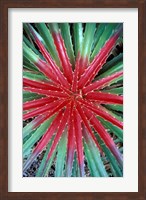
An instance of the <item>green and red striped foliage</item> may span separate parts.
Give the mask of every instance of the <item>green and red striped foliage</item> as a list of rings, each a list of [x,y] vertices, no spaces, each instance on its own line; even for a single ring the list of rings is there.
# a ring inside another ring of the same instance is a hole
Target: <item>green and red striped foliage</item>
[[[31,24],[25,23],[23,26],[24,30],[23,33],[23,119],[24,123],[23,134],[23,172],[26,172],[41,154],[41,161],[38,168],[35,173],[35,176],[49,176],[49,171],[53,164],[55,173],[54,176],[65,177],[74,177],[79,176],[84,177],[88,176],[95,177],[107,177],[114,176],[118,177],[123,176],[123,59],[122,46],[123,35],[122,24],[112,23],[49,23],[41,23]]]

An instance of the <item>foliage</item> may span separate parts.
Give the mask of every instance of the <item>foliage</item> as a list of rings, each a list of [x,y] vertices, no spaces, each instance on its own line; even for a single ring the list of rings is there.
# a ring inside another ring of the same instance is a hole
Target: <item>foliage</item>
[[[35,176],[47,176],[52,164],[55,163],[55,176],[87,176],[86,171],[89,171],[88,176],[104,177],[111,176],[122,176],[123,166],[122,146],[123,142],[123,94],[123,53],[115,55],[117,44],[122,44],[122,24],[110,23],[103,23],[99,24],[93,23],[76,23],[72,24],[66,23],[45,23],[30,24],[24,23],[23,46],[23,116],[24,123],[23,134],[23,171],[26,171],[42,152],[44,152],[40,165]]]

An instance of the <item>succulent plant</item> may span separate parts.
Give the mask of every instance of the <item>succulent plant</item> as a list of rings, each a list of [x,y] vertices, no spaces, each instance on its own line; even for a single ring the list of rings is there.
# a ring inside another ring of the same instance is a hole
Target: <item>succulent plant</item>
[[[106,177],[115,176],[119,177],[123,175],[123,108],[123,57],[122,50],[117,49],[122,46],[122,24],[114,23],[31,23],[32,24],[24,23],[23,40],[23,138],[23,172],[26,172],[37,158],[41,155],[41,160],[34,176],[48,176],[49,171],[54,165],[54,176],[61,177],[82,177],[86,176],[97,177]]]

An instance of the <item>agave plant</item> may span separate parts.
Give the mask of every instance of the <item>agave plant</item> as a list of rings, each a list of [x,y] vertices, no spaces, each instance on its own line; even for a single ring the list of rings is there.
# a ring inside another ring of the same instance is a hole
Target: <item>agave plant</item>
[[[122,154],[123,144],[123,83],[123,56],[122,51],[118,51],[118,47],[122,46],[122,24],[112,23],[41,23],[29,24],[24,22],[23,41],[23,122],[24,126],[23,131],[23,172],[26,172],[37,159],[41,156],[35,176],[49,176],[49,171],[54,165],[54,176],[65,176],[69,177],[84,176],[106,177],[111,176],[122,176],[123,172],[123,158]]]

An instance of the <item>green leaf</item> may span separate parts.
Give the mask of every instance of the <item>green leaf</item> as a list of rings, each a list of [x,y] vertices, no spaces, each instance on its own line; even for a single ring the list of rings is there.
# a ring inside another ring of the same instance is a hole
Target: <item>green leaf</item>
[[[122,70],[123,68],[123,62],[122,61],[113,66],[109,69],[97,77],[96,79],[100,79],[108,76],[113,74],[114,73],[115,73]],[[121,77],[120,78],[121,80]]]
[[[27,78],[31,80],[42,81],[44,82],[48,82],[48,79],[42,74],[38,74],[34,72],[27,71],[23,71],[23,78]]]
[[[111,123],[99,117],[98,118],[106,128],[110,130],[110,132],[113,132],[120,140],[121,141],[123,142],[123,130],[121,129],[116,126],[115,126]]]
[[[54,43],[52,36],[50,32],[50,31],[45,24],[46,23],[36,23],[36,26],[40,34],[44,40],[45,41],[45,45],[50,54],[55,61],[58,66],[60,66],[60,62],[59,60],[57,51],[55,46]]]
[[[119,55],[115,57],[111,60],[106,63],[107,64],[103,65],[103,68],[99,71],[99,75],[105,72],[110,69],[114,66],[121,62],[123,62],[123,55],[121,52]]]
[[[106,108],[117,111],[123,112],[123,105],[105,105]]]
[[[23,42],[23,55],[32,63],[37,63],[39,59],[39,56],[36,54]]]
[[[105,153],[108,159],[112,165],[117,174],[117,176],[121,177],[122,176],[123,176],[121,169],[118,167],[120,167],[118,163],[111,152],[110,151],[106,146],[104,142],[103,142],[98,134],[96,134],[96,136],[99,142],[101,147]]]
[[[51,32],[52,34],[52,32],[57,33],[59,33],[59,28],[58,23],[48,23],[49,28]]]
[[[40,73],[38,69],[37,70],[36,66],[29,62],[29,61],[24,55],[23,57],[23,67],[29,70],[38,72],[39,73]]]
[[[44,97],[42,96],[38,95],[34,97],[35,96],[33,96],[25,98],[23,98],[23,103],[33,100],[34,100]],[[31,93],[34,94],[36,93]]]
[[[120,118],[118,119],[123,121],[123,114],[124,113],[113,110],[109,110],[108,108],[108,112],[111,111],[114,117],[115,116],[117,119]]]
[[[32,25],[28,23],[23,23],[23,27],[27,34],[27,35],[31,41],[33,45],[32,39],[34,39],[34,37],[30,31],[29,26],[28,28],[28,24],[33,30],[41,42],[45,45],[45,43],[43,39],[38,32],[34,29]]]
[[[53,119],[53,117],[49,119],[39,126],[39,128],[37,128],[33,135],[23,144],[23,156],[27,155],[31,150],[33,146],[41,137],[46,131],[47,129],[50,125]]]
[[[84,140],[84,146],[85,156],[87,160],[89,171],[90,169],[90,175],[94,177],[100,177],[100,175],[96,167],[94,160],[93,160],[91,152],[86,142]]]
[[[76,151],[74,154],[74,158],[72,172],[72,177],[76,177],[79,176],[79,172],[78,165]]]
[[[49,143],[48,143],[45,154],[44,155],[40,165],[36,174],[36,177],[42,177],[43,176],[43,172],[46,171],[45,166],[47,157],[51,147],[54,137],[55,136],[53,136]],[[48,172],[50,168],[55,155],[55,152],[52,156],[51,161],[49,161],[49,165],[47,166],[47,170]]]
[[[81,55],[83,58],[88,58],[88,60],[91,52],[91,48],[93,43],[93,39],[96,27],[96,23],[87,23],[85,28],[85,32],[82,46]]]
[[[93,165],[92,159],[93,160],[96,168],[97,174],[98,172],[101,177],[106,177],[108,176],[102,161],[100,156],[99,149],[98,151],[97,147],[93,141],[91,137],[86,131],[85,129],[84,134],[84,138],[86,144],[87,144],[89,151],[90,149],[91,155],[92,156],[89,161],[90,162],[92,162],[88,165],[90,166]]]
[[[34,45],[32,45],[32,44],[23,34],[23,40],[26,45],[32,50],[33,50],[35,54],[36,54],[41,58],[43,58],[40,52],[36,49]]]
[[[94,42],[92,48],[92,53],[99,40],[107,25],[106,23],[101,23],[97,25],[97,27],[94,38]],[[92,59],[94,58],[90,57],[90,61],[92,61]]]
[[[56,154],[56,150],[55,150],[52,155],[48,161],[45,165],[43,172],[43,175],[41,176],[48,176],[48,173],[54,159]]]
[[[24,127],[23,128],[23,139],[31,134],[33,130],[33,119],[30,123],[26,123],[28,124]],[[22,142],[25,143],[25,140]],[[33,131],[33,133],[34,133],[34,132]]]
[[[117,87],[117,84],[119,84],[123,85],[123,76],[122,76],[118,78],[113,81],[111,81],[109,85],[112,86],[113,86]]]
[[[112,110],[112,111],[102,106],[103,110],[105,110],[105,112],[107,112],[114,117],[120,121],[123,121],[123,118],[116,113]]]
[[[90,56],[92,45],[94,40],[93,40],[96,27],[96,23],[87,23],[85,27],[84,39],[83,40],[82,45],[80,49],[79,51],[78,49],[78,57],[76,57],[76,63],[79,63],[76,65],[80,66],[78,68],[79,77],[81,75],[88,66],[89,64]]]
[[[122,154],[123,152],[123,147],[119,147],[121,148],[119,149]]]
[[[61,33],[64,40],[65,46],[67,50],[67,53],[69,57],[70,61],[73,66],[75,65],[75,60],[73,48],[72,42],[71,38],[70,27],[68,23],[60,23]]]
[[[42,96],[35,93],[32,93],[27,91],[23,91],[23,98],[28,98],[33,97],[35,100],[35,96],[36,97],[40,96],[41,99]]]
[[[31,131],[28,135],[25,136],[27,137],[24,137],[23,142],[24,144],[32,135],[33,133],[34,135],[35,130]]]
[[[74,23],[73,26],[73,35],[74,43],[75,55],[77,59],[78,52],[81,52],[82,46],[83,36],[83,32],[82,23]]]
[[[116,23],[112,23],[108,24],[105,28],[103,26],[104,30],[103,33],[102,31],[100,37],[96,45],[95,49],[94,49],[92,54],[91,57],[91,61],[93,60],[95,56],[99,53],[100,49],[101,49],[112,34],[114,32],[115,28],[117,25]]]
[[[23,28],[26,34],[30,41],[33,46],[34,46],[34,44],[32,40],[32,34],[30,32],[26,23],[23,23]],[[24,34],[23,33],[23,35],[24,35]]]
[[[117,137],[114,141],[115,144],[120,142],[122,141],[118,138]]]
[[[101,91],[104,92],[114,94],[119,94],[117,95],[123,94],[123,87],[119,87],[119,88],[105,89]]]
[[[60,140],[57,150],[58,151],[57,153],[56,164],[55,173],[55,177],[62,177],[63,175],[64,166],[65,162],[66,151],[67,147],[66,149],[67,145],[67,131],[64,131],[64,132]]]

